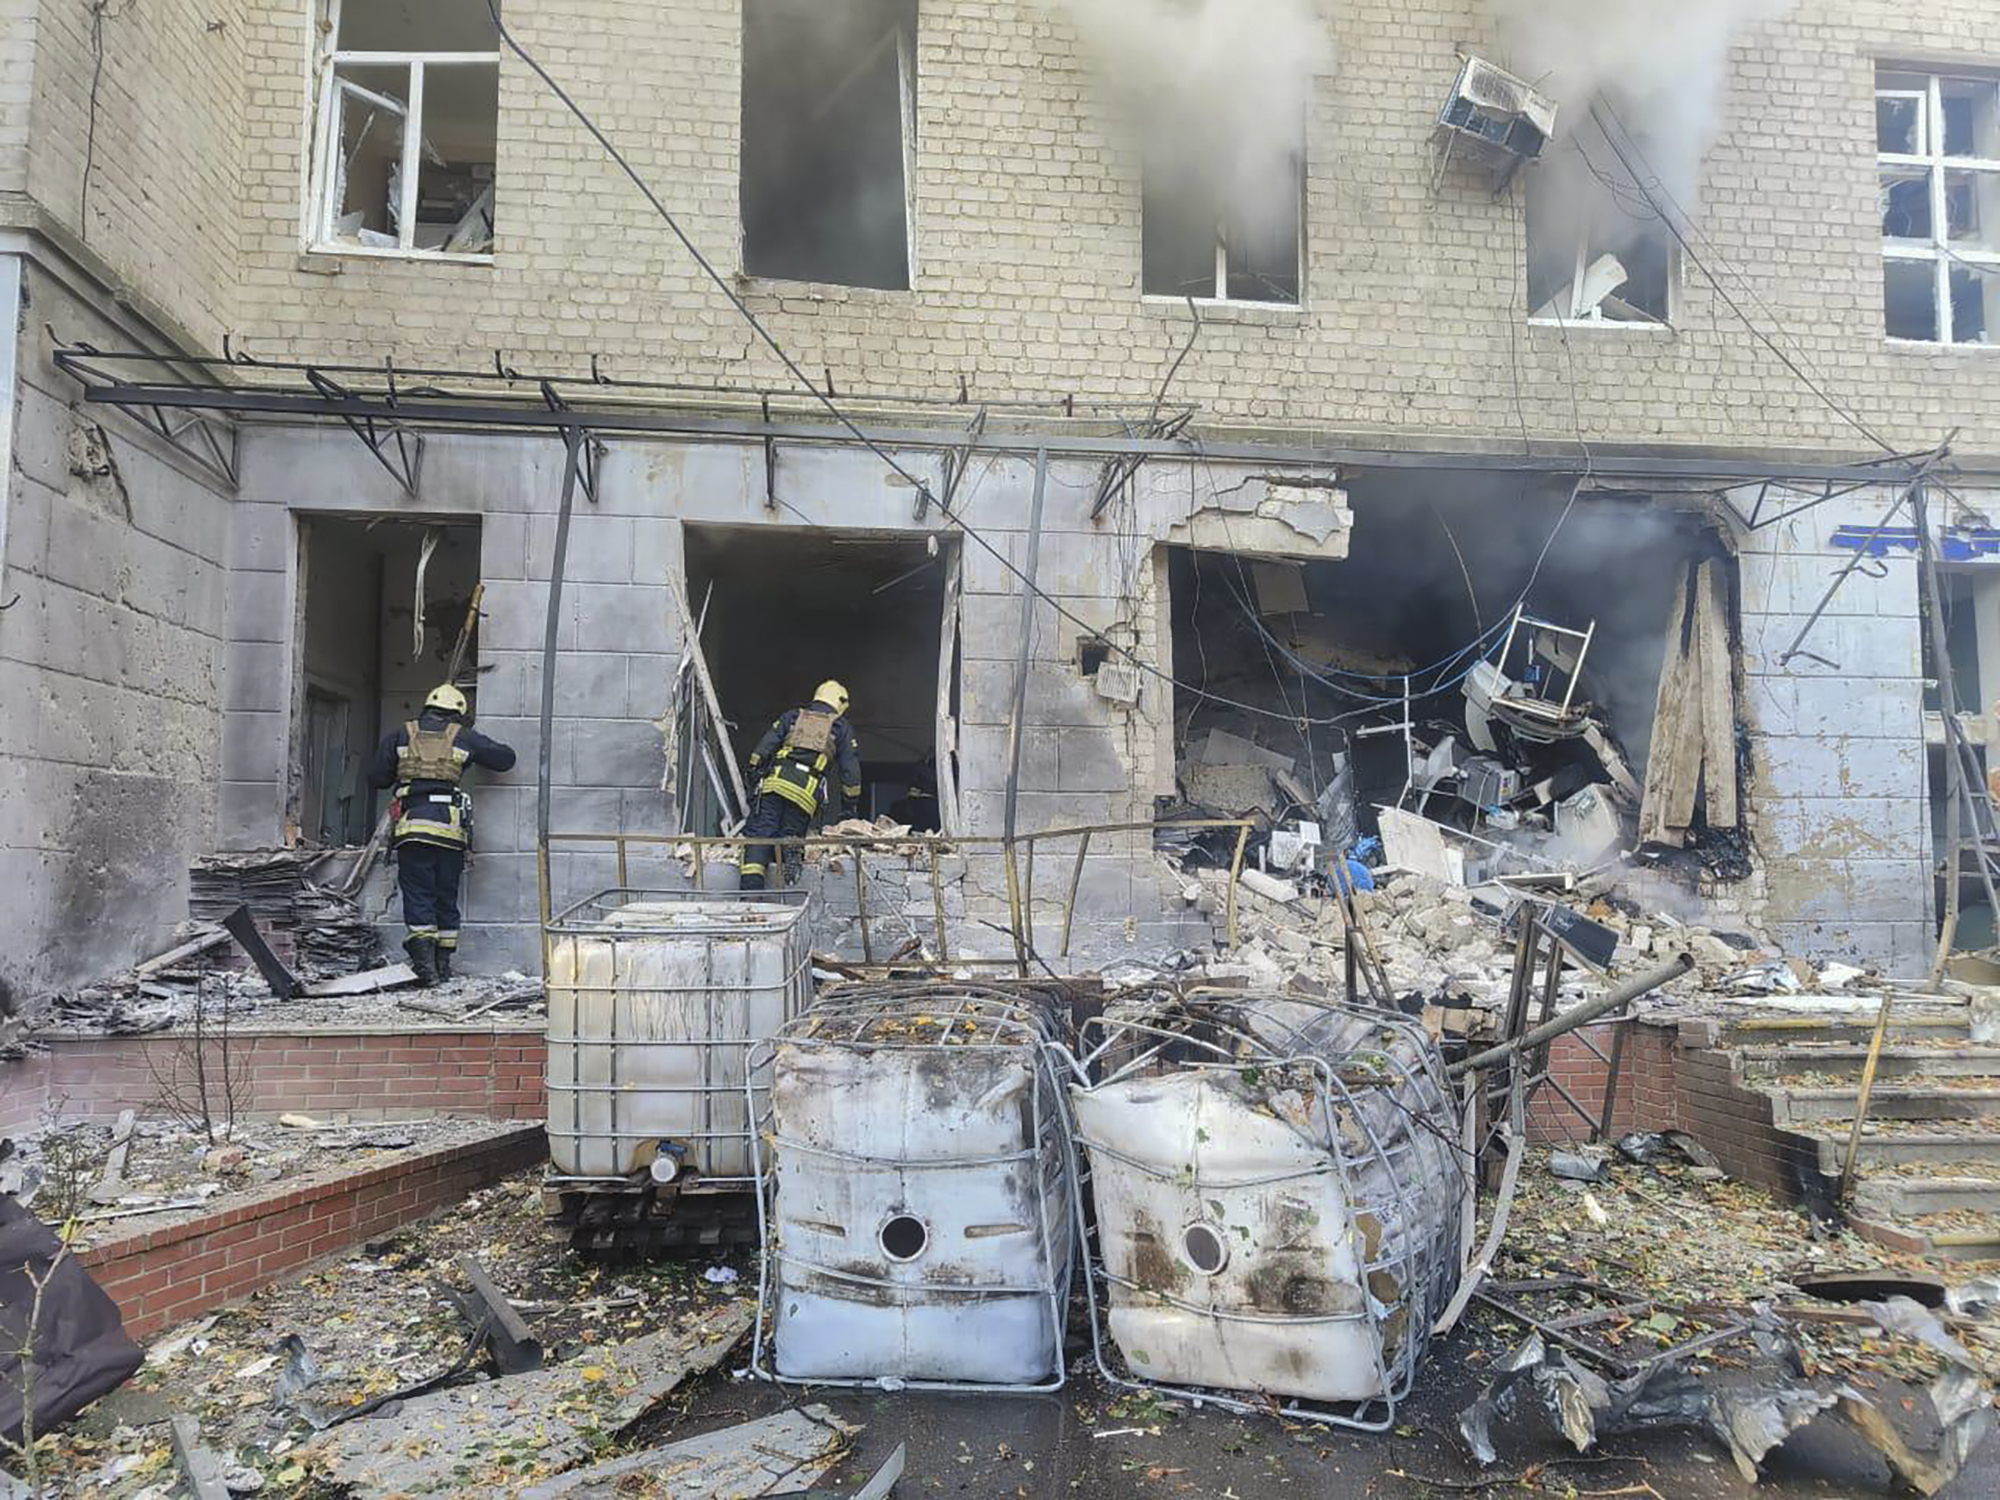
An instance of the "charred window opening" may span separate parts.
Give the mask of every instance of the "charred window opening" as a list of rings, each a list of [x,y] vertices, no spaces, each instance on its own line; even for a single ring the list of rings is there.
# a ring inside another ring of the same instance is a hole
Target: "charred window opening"
[[[1296,305],[1301,298],[1303,151],[1297,146],[1242,155],[1244,159],[1224,162],[1155,143],[1145,154],[1142,191],[1142,289],[1147,295]]]
[[[1670,229],[1609,146],[1596,152],[1574,137],[1550,148],[1529,174],[1526,194],[1527,294],[1531,320],[1543,322],[1664,326],[1670,322],[1676,246]]]
[[[1427,872],[1455,881],[1547,871],[1585,872],[1637,849],[1693,882],[1744,873],[1734,692],[1733,568],[1700,518],[1639,496],[1583,493],[1569,509],[1570,487],[1458,472],[1422,477],[1359,470],[1346,481],[1354,518],[1345,560],[1286,561],[1172,547],[1167,561],[1175,679],[1202,692],[1174,692],[1178,811],[1253,818],[1270,831],[1265,867],[1290,873],[1371,835],[1415,834],[1440,854]],[[1710,703],[1706,718],[1663,704]],[[1655,763],[1657,725],[1674,752]],[[1418,857],[1400,845],[1388,859]],[[1465,853],[1447,868],[1442,851]]]
[[[701,626],[700,642],[740,763],[783,711],[806,703],[819,682],[835,678],[849,689],[864,781],[859,807],[843,809],[848,816],[888,817],[924,832],[941,828],[938,751],[949,734],[949,712],[940,715],[940,686],[952,689],[955,669],[940,650],[948,612],[956,608],[951,551],[932,556],[923,540],[781,528],[688,525],[684,545],[688,600]],[[703,770],[697,765],[676,768],[677,783],[694,805],[683,808],[683,825],[692,831],[719,832],[713,810],[703,805]]]
[[[314,248],[336,252],[483,257],[493,250],[498,99],[498,41],[483,0],[331,0],[330,27],[334,42],[323,63],[314,216],[307,233]]]
[[[858,0],[836,5],[817,0],[745,0],[743,36],[740,187],[744,271],[759,277],[902,290],[911,286],[911,191],[917,22],[916,0]]]
[[[1881,69],[1877,75],[1876,105],[1885,331],[1893,339],[1946,344],[1989,345],[2000,328],[2000,78]]]
[[[1113,648],[1109,642],[1100,637],[1085,637],[1078,640],[1077,653],[1079,674],[1092,679],[1113,655]]]
[[[295,815],[303,840],[328,847],[366,843],[374,826],[376,795],[367,784],[368,763],[380,735],[416,716],[426,695],[443,681],[480,573],[480,528],[477,522],[440,524],[420,521],[314,516],[302,522],[302,622],[293,783]],[[457,683],[477,705],[477,629],[466,648]]]

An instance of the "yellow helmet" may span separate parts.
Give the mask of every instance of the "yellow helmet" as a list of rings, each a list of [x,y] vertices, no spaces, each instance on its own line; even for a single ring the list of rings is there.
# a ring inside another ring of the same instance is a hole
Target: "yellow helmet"
[[[850,704],[850,696],[848,691],[839,681],[830,679],[821,683],[814,691],[814,701],[827,704],[842,714],[846,713]]]
[[[470,711],[468,701],[464,693],[453,685],[446,683],[436,687],[426,696],[424,707],[443,710],[463,717]]]

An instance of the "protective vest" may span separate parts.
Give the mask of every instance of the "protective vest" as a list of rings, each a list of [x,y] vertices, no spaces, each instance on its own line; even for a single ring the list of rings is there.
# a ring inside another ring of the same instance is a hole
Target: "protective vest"
[[[813,706],[798,711],[784,742],[773,758],[773,768],[759,784],[759,791],[778,795],[812,815],[818,811],[824,791],[825,777],[834,746],[834,726],[838,716]]]
[[[453,723],[440,730],[424,730],[414,720],[405,725],[406,743],[396,749],[400,779],[396,792],[397,815],[392,834],[397,842],[408,838],[455,847],[468,845],[471,833],[469,797],[458,787],[471,755],[457,745],[461,725]],[[417,782],[444,783],[449,791],[416,793],[413,788]]]

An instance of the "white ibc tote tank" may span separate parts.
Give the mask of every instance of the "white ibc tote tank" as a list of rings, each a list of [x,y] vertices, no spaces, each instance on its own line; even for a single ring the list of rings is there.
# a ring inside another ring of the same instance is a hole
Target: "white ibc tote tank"
[[[611,1184],[651,1171],[661,1181],[684,1175],[709,1184],[752,1181],[745,1088],[749,1050],[806,1007],[811,995],[811,934],[804,905],[727,899],[647,899],[648,894],[619,891],[581,903],[550,924],[548,968],[548,1136],[553,1181]]]
[[[1123,1384],[1197,1387],[1293,1399],[1295,1415],[1380,1428],[1406,1394],[1432,1327],[1457,1281],[1459,1232],[1466,1181],[1455,1111],[1436,1049],[1418,1024],[1393,1012],[1213,990],[1123,1003],[1091,1023],[1069,1092],[1098,1234],[1090,1281],[1099,1362],[1108,1378]]]
[[[943,982],[847,986],[829,994],[752,1058],[771,1058],[770,1116],[758,1135],[764,1268],[754,1367],[767,1378],[818,1383],[899,1382],[915,1386],[1045,1388],[1058,1387],[1073,1245],[1071,1159],[1051,1038],[1066,1033],[1066,998],[1032,990]]]

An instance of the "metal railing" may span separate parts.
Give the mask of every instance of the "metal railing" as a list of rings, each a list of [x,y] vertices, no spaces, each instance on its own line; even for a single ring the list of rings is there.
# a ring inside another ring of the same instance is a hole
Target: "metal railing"
[[[551,849],[560,845],[609,848],[616,860],[615,886],[628,887],[633,849],[663,849],[692,858],[692,890],[705,891],[710,852],[723,851],[730,862],[746,843],[806,853],[816,850],[852,853],[856,909],[865,963],[878,961],[868,904],[867,854],[923,861],[927,868],[936,930],[938,962],[966,965],[1014,966],[1023,977],[1041,960],[1034,914],[1036,872],[1043,845],[1076,840],[1063,903],[1062,939],[1057,957],[1070,957],[1074,935],[1076,902],[1092,840],[1114,834],[1235,830],[1225,902],[1225,938],[1230,949],[1238,945],[1238,882],[1253,821],[1220,817],[1093,824],[1004,836],[950,836],[930,834],[810,835],[751,839],[741,835],[649,834],[552,830],[537,846],[539,921],[545,935],[552,916]],[[1014,957],[1002,959],[951,953],[942,860],[974,854],[994,855],[1004,863]]]

